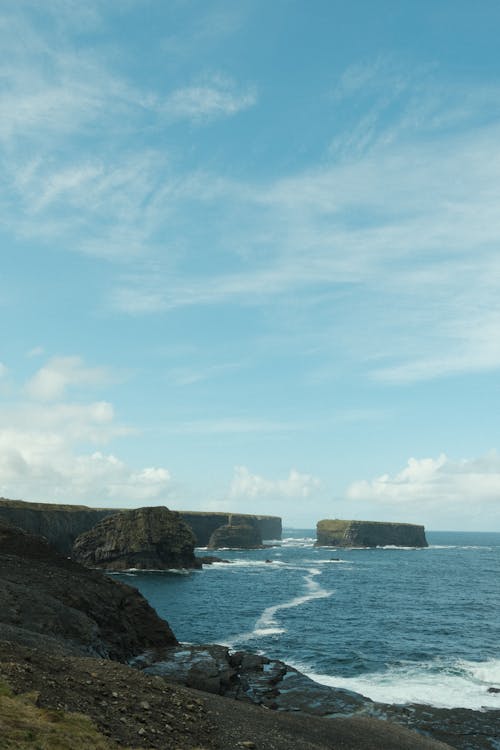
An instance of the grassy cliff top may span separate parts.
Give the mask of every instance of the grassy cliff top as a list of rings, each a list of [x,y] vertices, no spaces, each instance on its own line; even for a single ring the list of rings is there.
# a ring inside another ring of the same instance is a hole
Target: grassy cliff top
[[[317,522],[317,527],[325,529],[336,530],[344,529],[351,525],[358,525],[360,524],[374,526],[396,526],[398,527],[403,526],[414,527],[423,525],[409,523],[399,522],[373,521],[353,520],[331,519],[324,519]]]
[[[123,510],[118,508],[92,507],[83,505],[65,504],[33,502],[18,500],[13,500],[4,498],[0,498],[0,506],[21,509],[46,510],[55,511],[90,511],[113,510],[117,513]]]
[[[129,508],[90,507],[83,505],[34,502],[19,500],[15,500],[4,498],[0,498],[0,507],[6,507],[20,509],[28,509],[44,511],[63,511],[67,512],[78,511],[112,511],[118,513],[130,510],[137,510]],[[179,513],[194,516],[206,517],[217,516],[225,518],[230,515],[241,517],[269,519],[279,518],[279,516],[268,515],[235,513],[221,511],[217,512],[207,511],[194,511],[180,510]],[[162,506],[153,506],[157,508]]]

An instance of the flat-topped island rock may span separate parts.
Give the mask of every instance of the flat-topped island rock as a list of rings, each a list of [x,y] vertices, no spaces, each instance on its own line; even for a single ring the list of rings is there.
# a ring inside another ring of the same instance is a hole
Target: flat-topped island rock
[[[316,546],[349,547],[375,547],[390,546],[413,547],[428,547],[424,526],[406,523],[382,522],[332,519],[322,519],[317,524],[317,537]]]

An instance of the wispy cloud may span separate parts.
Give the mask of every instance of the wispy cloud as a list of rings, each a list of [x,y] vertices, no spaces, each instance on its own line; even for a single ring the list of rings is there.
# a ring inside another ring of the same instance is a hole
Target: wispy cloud
[[[291,499],[306,498],[317,491],[321,485],[320,480],[312,475],[299,473],[296,469],[291,469],[288,476],[284,479],[269,479],[259,475],[251,473],[246,466],[236,466],[234,472],[234,476],[231,482],[229,493],[230,498],[245,498],[249,499],[266,498],[276,500],[280,498]]]
[[[25,391],[30,398],[43,401],[50,401],[62,398],[69,387],[82,385],[87,386],[103,385],[109,383],[111,379],[111,373],[104,367],[87,367],[80,356],[59,357],[51,359],[30,378],[25,387]]]
[[[257,94],[254,86],[240,92],[234,82],[226,76],[216,75],[202,80],[198,83],[175,90],[166,98],[161,110],[171,119],[186,119],[196,123],[234,115],[239,112],[254,106],[257,100]]]

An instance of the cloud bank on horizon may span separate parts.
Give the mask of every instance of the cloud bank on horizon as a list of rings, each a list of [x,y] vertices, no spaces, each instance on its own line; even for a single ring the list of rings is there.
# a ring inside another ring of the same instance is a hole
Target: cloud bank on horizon
[[[500,62],[495,50],[500,7],[486,0],[480,14],[465,2],[403,4],[397,14],[389,0],[374,4],[358,0],[345,7],[320,0],[312,8],[297,0],[272,3],[187,0],[175,3],[49,0],[40,7],[29,0],[6,0],[0,9],[1,113],[0,239],[2,251],[0,382],[0,496],[118,506],[159,503],[186,509],[219,508],[280,514],[288,525],[307,527],[323,516],[423,522],[430,528],[500,529],[500,465],[497,424],[500,359]]]

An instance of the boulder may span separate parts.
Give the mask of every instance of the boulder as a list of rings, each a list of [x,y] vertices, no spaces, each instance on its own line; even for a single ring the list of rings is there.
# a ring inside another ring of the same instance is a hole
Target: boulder
[[[178,513],[169,510],[165,507],[148,507],[119,513],[104,519],[91,529],[78,537],[74,544],[72,554],[73,558],[84,565],[111,570],[138,569],[153,569],[158,570],[201,567],[194,555],[194,535]]]

